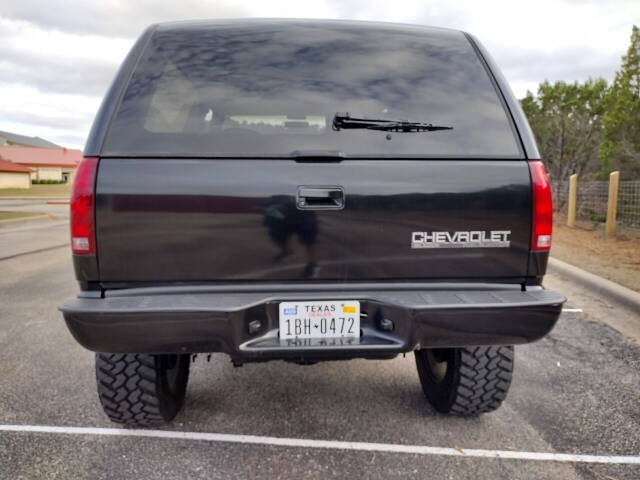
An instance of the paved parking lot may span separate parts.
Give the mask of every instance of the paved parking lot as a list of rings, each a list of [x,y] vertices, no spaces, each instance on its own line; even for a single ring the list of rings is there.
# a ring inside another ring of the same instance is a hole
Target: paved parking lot
[[[0,478],[302,478],[431,478],[640,479],[640,346],[607,325],[607,315],[639,322],[632,314],[579,292],[579,305],[570,298],[567,310],[550,336],[534,344],[516,348],[516,372],[508,399],[498,412],[471,419],[450,418],[435,413],[423,399],[412,356],[386,361],[359,360],[302,366],[279,362],[233,367],[225,355],[214,355],[208,364],[202,355],[193,363],[185,407],[173,423],[162,428],[170,438],[160,438],[161,433],[134,430],[135,436],[113,435],[122,429],[106,421],[97,402],[92,354],[75,343],[55,306],[77,293],[67,247],[54,247],[66,234],[66,225],[32,223],[0,229],[0,258],[10,247],[15,254],[0,264],[0,426],[82,427],[95,430],[2,431],[0,427]],[[555,289],[577,290],[561,278],[548,278]],[[42,244],[26,245],[25,236],[47,238]],[[41,249],[48,244],[54,248],[30,254],[28,248]],[[509,451],[515,459],[491,458]],[[550,454],[533,461],[530,452]],[[197,433],[226,434],[205,437]],[[558,454],[577,454],[573,459]]]

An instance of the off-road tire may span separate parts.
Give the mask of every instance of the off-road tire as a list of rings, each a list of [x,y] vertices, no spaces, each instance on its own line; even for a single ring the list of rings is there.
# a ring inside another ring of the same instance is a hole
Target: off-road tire
[[[190,355],[182,355],[115,354],[97,353],[95,366],[99,399],[106,414],[113,422],[133,426],[149,426],[161,424],[174,418],[182,406],[188,380]]]
[[[439,412],[462,416],[471,416],[496,410],[506,397],[511,381],[514,363],[514,346],[482,346],[478,347],[434,349],[423,349],[415,352],[416,363],[424,394],[432,406]]]

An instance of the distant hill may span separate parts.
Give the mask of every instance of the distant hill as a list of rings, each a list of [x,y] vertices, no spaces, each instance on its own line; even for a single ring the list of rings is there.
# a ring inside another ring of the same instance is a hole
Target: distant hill
[[[4,131],[0,131],[0,146],[19,146],[43,148],[62,148],[61,146],[36,136],[37,137],[32,137],[13,133]]]

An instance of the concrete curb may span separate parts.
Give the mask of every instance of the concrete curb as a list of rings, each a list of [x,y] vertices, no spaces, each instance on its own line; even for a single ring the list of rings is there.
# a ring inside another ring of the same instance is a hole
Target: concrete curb
[[[0,195],[0,200],[69,200],[70,196],[66,195],[64,196],[4,196]]]
[[[628,288],[593,274],[567,263],[550,256],[548,265],[550,273],[555,273],[567,276],[573,281],[585,287],[593,290],[629,308],[636,313],[640,315],[640,293],[634,291]]]
[[[0,226],[7,225],[11,225],[23,223],[27,223],[31,221],[35,221],[40,220],[47,219],[51,218],[48,215],[44,213],[40,215],[35,215],[10,219],[0,220]]]

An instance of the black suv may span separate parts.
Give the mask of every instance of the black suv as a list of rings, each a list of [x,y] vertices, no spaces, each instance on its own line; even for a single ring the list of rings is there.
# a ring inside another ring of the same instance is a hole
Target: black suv
[[[530,130],[516,99],[489,55],[474,37],[461,31],[394,24],[326,21],[243,20],[159,24],[148,28],[127,56],[97,115],[75,178],[71,208],[71,241],[80,294],[59,307],[77,342],[95,352],[99,396],[106,413],[115,422],[144,426],[172,419],[183,404],[191,355],[203,352],[225,352],[236,365],[254,361],[285,360],[300,363],[358,358],[388,359],[413,350],[426,399],[440,412],[468,415],[495,410],[507,395],[513,367],[513,345],[534,341],[548,333],[558,319],[565,297],[541,287],[551,241],[552,207],[548,181]]]

